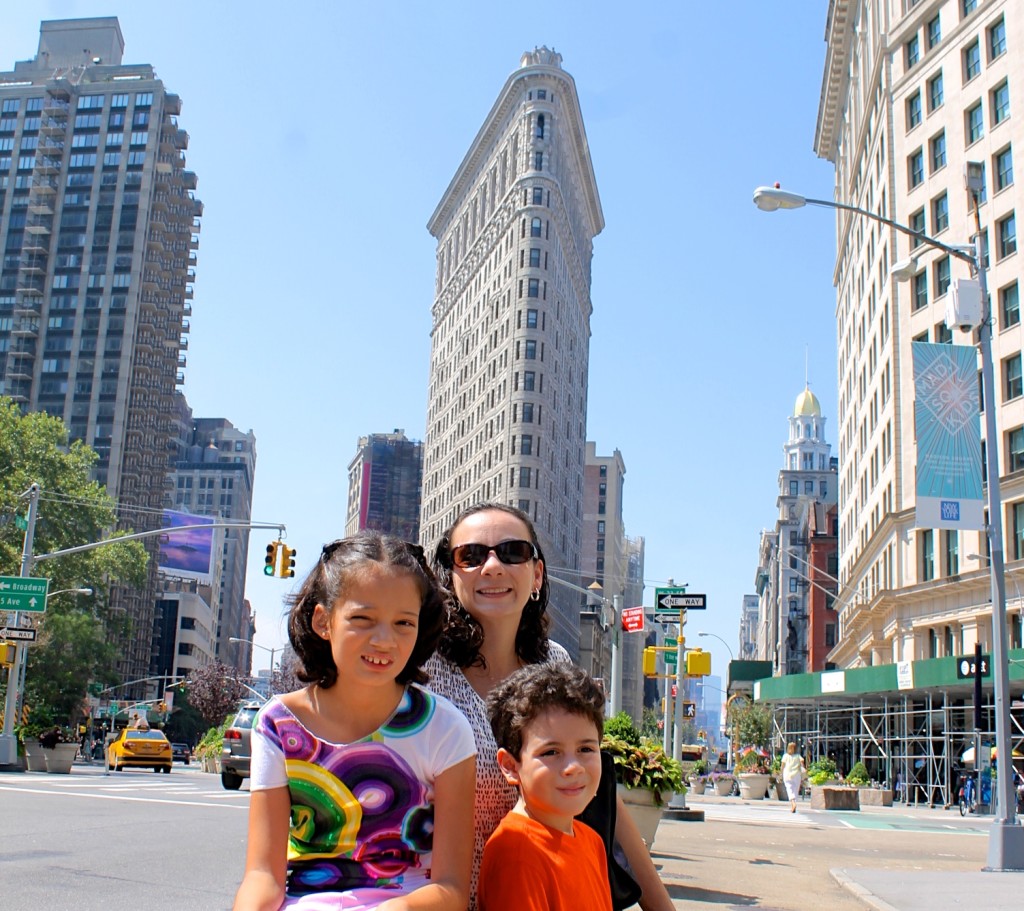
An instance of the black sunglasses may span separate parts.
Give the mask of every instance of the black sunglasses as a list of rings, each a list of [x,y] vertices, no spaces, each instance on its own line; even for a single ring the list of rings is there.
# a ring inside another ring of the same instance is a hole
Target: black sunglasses
[[[464,544],[452,548],[450,554],[452,563],[459,568],[466,569],[479,567],[485,563],[490,553],[494,553],[500,562],[506,565],[518,565],[539,557],[536,547],[528,540],[512,540],[493,545],[477,543]]]

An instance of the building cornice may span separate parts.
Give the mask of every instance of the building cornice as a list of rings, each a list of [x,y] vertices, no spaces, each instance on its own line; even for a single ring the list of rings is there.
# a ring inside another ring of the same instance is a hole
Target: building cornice
[[[566,91],[562,99],[569,114],[568,123],[590,224],[591,236],[595,236],[603,230],[604,220],[574,79],[559,66],[547,64],[533,64],[523,66],[510,75],[427,224],[430,234],[440,240],[447,226],[460,207],[460,203],[471,190],[495,142],[521,101],[521,82],[542,76],[560,80]]]

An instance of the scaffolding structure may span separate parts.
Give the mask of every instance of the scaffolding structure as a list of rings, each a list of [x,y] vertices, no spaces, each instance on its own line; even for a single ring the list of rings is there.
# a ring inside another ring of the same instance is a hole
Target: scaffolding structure
[[[788,742],[795,742],[809,764],[819,758],[832,758],[841,772],[848,772],[854,763],[862,760],[874,780],[887,787],[895,788],[908,803],[947,807],[956,803],[959,774],[970,764],[964,762],[963,754],[977,743],[972,699],[944,689],[911,695],[885,695],[814,700],[773,701],[773,751],[782,754]],[[1019,705],[1011,710],[1011,750],[1024,753],[1024,716]],[[993,706],[986,703],[981,712],[981,743],[995,743],[995,716]]]

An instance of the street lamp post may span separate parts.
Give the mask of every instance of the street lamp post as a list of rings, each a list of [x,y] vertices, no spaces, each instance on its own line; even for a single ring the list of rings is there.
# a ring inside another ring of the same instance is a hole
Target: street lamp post
[[[700,637],[711,637],[716,639],[721,642],[727,649],[730,655],[730,661],[735,660],[735,657],[731,647],[725,639],[717,635],[702,631],[700,631],[696,634]]]
[[[829,200],[811,199],[773,187],[759,187],[754,191],[753,202],[763,211],[798,208],[809,205],[848,211],[883,224],[967,263],[977,277],[981,298],[981,316],[978,345],[982,364],[982,392],[985,403],[986,461],[988,496],[988,531],[991,559],[990,565],[993,638],[994,691],[997,756],[1003,759],[1004,774],[998,776],[997,816],[991,827],[986,870],[999,871],[1009,870],[1024,871],[1024,828],[1017,824],[1010,738],[1010,699],[1008,665],[1001,500],[998,460],[998,440],[995,414],[997,398],[995,391],[991,346],[991,308],[987,291],[985,261],[979,211],[979,188],[973,185],[970,179],[972,165],[968,163],[968,189],[973,199],[976,230],[973,246],[951,246],[868,210]],[[898,279],[910,276],[893,275]]]
[[[273,696],[275,688],[274,673],[274,664],[277,648],[264,646],[253,641],[254,640],[234,637],[229,637],[229,642],[244,644],[260,648],[270,653],[270,668],[269,695]]]

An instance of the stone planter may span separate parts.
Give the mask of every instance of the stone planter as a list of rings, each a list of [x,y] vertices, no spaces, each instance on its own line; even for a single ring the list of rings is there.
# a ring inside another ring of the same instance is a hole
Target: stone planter
[[[770,777],[767,773],[739,773],[737,777],[739,782],[740,797],[743,799],[754,800],[764,799],[768,788]]]
[[[858,789],[859,805],[863,807],[869,806],[876,807],[891,807],[893,803],[893,791],[889,789],[862,787]]]
[[[46,772],[46,760],[44,752],[37,739],[25,739],[23,742],[24,753],[26,765],[26,770],[32,772]]]
[[[59,743],[51,749],[42,749],[45,758],[46,772],[54,774],[69,774],[78,750],[78,743]]]
[[[204,772],[219,774],[221,770],[220,767],[220,757],[203,756],[201,760],[202,768]]]
[[[662,791],[663,805],[655,804],[654,792],[643,789],[629,789],[618,783],[617,791],[636,825],[648,849],[652,848],[660,820],[662,816],[664,804],[670,795]]]
[[[720,796],[729,796],[732,792],[734,784],[734,779],[730,778],[720,778],[713,781],[714,785],[715,793]]]
[[[703,777],[697,776],[691,776],[688,780],[689,785],[695,795],[702,795],[705,793],[706,781]]]
[[[859,789],[854,787],[838,785],[811,786],[811,808],[827,810],[859,810]]]
[[[770,787],[769,792],[769,797],[773,797],[781,802],[789,802],[788,792],[784,783],[781,779],[777,779]]]

